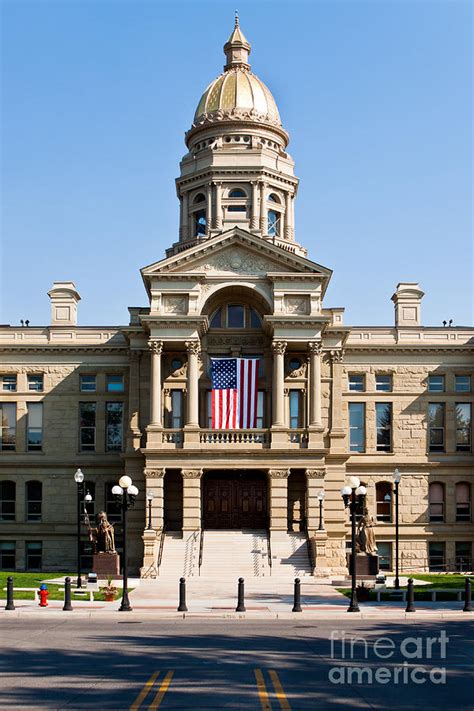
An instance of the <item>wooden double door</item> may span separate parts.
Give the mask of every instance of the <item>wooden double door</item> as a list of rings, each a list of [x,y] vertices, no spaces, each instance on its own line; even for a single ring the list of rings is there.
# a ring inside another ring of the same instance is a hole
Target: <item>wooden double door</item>
[[[203,529],[224,529],[267,528],[268,524],[267,484],[266,475],[258,472],[233,472],[231,473],[209,473],[204,476],[202,509],[203,513]]]

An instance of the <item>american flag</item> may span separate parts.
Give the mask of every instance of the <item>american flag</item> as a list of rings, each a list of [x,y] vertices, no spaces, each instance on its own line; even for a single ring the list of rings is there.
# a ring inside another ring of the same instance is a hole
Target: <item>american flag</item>
[[[248,429],[256,427],[258,391],[258,373],[259,359],[232,358],[211,358],[212,404],[212,429]]]

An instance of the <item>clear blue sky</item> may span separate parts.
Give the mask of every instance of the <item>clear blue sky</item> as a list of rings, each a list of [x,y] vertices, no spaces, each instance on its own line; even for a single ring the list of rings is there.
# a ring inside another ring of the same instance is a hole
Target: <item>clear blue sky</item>
[[[2,250],[0,322],[16,324],[28,317],[33,325],[49,324],[49,300],[46,293],[54,280],[74,280],[82,297],[79,313],[80,324],[123,324],[128,322],[127,305],[147,305],[139,268],[163,257],[165,248],[177,239],[178,207],[174,184],[185,149],[183,139],[203,89],[221,72],[224,60],[222,48],[232,29],[235,1],[166,2],[137,0],[39,1],[2,0]],[[391,296],[398,281],[419,281],[426,293],[422,311],[425,325],[451,318],[459,325],[472,325],[473,297],[472,224],[471,3],[467,1],[378,1],[272,2],[238,2],[242,28],[252,45],[251,66],[273,92],[291,139],[289,147],[301,182],[296,208],[297,240],[306,246],[312,259],[335,270],[325,305],[346,307],[346,324],[393,324]]]

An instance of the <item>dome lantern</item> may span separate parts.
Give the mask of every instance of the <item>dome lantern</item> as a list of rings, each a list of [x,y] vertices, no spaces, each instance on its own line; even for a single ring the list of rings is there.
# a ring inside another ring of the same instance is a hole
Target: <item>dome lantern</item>
[[[251,51],[251,46],[243,34],[240,28],[238,14],[236,10],[235,19],[235,25],[232,33],[228,40],[224,46],[224,52],[227,58],[227,61],[223,71],[227,71],[233,67],[250,68],[248,61],[248,58]]]

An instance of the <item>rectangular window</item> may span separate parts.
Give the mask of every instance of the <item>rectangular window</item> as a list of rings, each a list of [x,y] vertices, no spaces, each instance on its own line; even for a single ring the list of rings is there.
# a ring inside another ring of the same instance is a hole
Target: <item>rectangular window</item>
[[[42,520],[42,482],[33,480],[26,483],[26,520],[29,522],[38,522]]]
[[[469,541],[461,541],[459,542],[455,542],[455,546],[456,570],[460,572],[468,571],[472,571],[472,543]]]
[[[181,429],[183,426],[183,414],[184,392],[181,390],[171,390],[171,428],[176,429]]]
[[[0,570],[6,570],[13,571],[16,566],[15,556],[16,550],[16,541],[0,541]]]
[[[430,375],[428,378],[428,392],[445,392],[445,375]]]
[[[79,405],[80,421],[79,425],[80,429],[80,435],[79,439],[80,451],[95,451],[96,435],[96,403],[82,402]]]
[[[392,403],[376,403],[376,420],[377,440],[376,447],[377,451],[390,452],[392,445],[391,438],[392,426]]]
[[[302,393],[300,390],[290,390],[289,395],[289,421],[291,429],[297,429],[303,426],[303,422],[302,411],[303,409],[302,400],[303,402]]]
[[[265,399],[265,391],[258,391],[257,409],[256,428],[259,429],[263,429],[265,426],[265,417],[264,413]]]
[[[80,392],[96,392],[96,375],[89,375],[82,374],[80,377]]]
[[[106,451],[121,451],[123,444],[123,403],[120,402],[106,403]]]
[[[43,420],[43,403],[27,403],[27,451],[42,451]]]
[[[348,374],[348,383],[349,391],[357,391],[361,392],[365,391],[365,376],[356,374]]]
[[[471,488],[469,482],[458,482],[455,488],[456,510],[456,522],[471,522]]]
[[[124,392],[124,376],[121,374],[107,374],[107,392]]]
[[[429,571],[441,571],[445,570],[445,542],[431,542],[428,544],[429,560]]]
[[[15,451],[16,431],[16,403],[0,403],[0,450],[5,451]]]
[[[469,375],[455,375],[455,392],[467,392],[467,393],[471,392],[471,379]]]
[[[428,408],[429,452],[444,452],[445,444],[445,407],[444,403],[429,403]]]
[[[0,481],[0,521],[14,521],[16,516],[16,483],[10,480]]]
[[[42,392],[44,385],[43,376],[42,374],[36,375],[31,375],[31,374],[27,376],[28,391]]]
[[[379,568],[382,570],[392,570],[392,544],[389,542],[377,542],[377,547],[379,559]]]
[[[376,391],[385,392],[392,392],[392,375],[375,375],[376,385]]]
[[[26,569],[34,571],[40,571],[42,567],[42,541],[26,541]]]
[[[243,305],[236,304],[234,305],[227,305],[227,324],[228,328],[244,328],[244,318],[245,314]]]
[[[365,403],[349,403],[349,426],[350,448],[350,452],[365,452]]]
[[[471,451],[471,403],[455,403],[455,417],[456,439],[456,451]]]
[[[1,377],[2,383],[2,390],[5,391],[15,392],[17,389],[17,375],[5,375]]]

